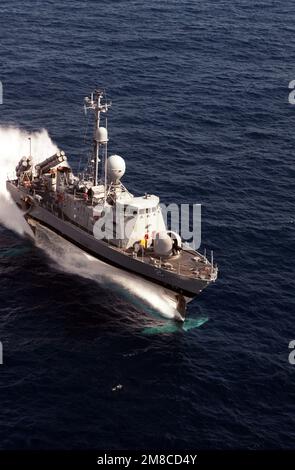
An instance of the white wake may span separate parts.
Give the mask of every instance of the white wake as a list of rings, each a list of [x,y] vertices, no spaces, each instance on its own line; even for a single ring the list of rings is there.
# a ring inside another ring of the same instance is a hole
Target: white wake
[[[54,262],[54,267],[60,270],[92,280],[107,287],[115,287],[115,285],[122,287],[155,309],[163,316],[170,319],[179,317],[176,307],[176,301],[171,298],[163,287],[155,285],[137,276],[107,264],[89,255],[47,228],[39,226],[36,231],[36,244],[46,252]]]
[[[20,159],[24,156],[28,156],[30,151],[29,138],[31,138],[31,145],[33,161],[35,164],[52,155],[58,150],[57,146],[51,140],[46,130],[41,130],[37,132],[30,133],[13,127],[0,127],[0,223],[22,235],[27,231],[26,223],[22,216],[21,212],[13,202],[6,188],[6,182],[7,178],[15,178],[15,168]]]

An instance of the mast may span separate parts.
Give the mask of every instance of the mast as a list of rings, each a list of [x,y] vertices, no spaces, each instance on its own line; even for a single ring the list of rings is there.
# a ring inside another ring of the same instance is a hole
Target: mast
[[[31,137],[28,138],[29,142],[29,157],[32,157],[31,148]]]
[[[104,194],[104,204],[106,204],[107,194],[107,162],[108,164],[107,157],[107,141],[106,139],[105,146],[105,152],[104,169],[104,185],[105,189]],[[106,119],[106,132],[108,128],[107,127],[107,116]]]
[[[100,89],[96,89],[90,96],[85,98],[85,110],[90,109],[94,110],[95,116],[95,121],[93,143],[93,158],[94,162],[93,179],[93,185],[97,187],[98,181],[98,169],[100,160],[99,155],[100,145],[106,145],[107,141],[107,133],[105,128],[100,127],[100,123],[101,119],[100,113],[106,113],[111,106],[111,102],[107,102],[104,91]],[[105,159],[108,157],[105,155]]]

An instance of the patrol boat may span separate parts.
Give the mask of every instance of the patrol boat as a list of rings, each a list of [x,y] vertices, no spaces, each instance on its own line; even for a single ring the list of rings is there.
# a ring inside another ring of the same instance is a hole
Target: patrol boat
[[[108,145],[107,114],[112,102],[107,101],[103,90],[97,89],[84,100],[85,110],[93,110],[95,117],[93,148],[92,156],[85,171],[77,176],[74,175],[64,151],[60,151],[40,163],[35,164],[31,155],[21,158],[16,168],[16,178],[7,180],[7,188],[16,204],[23,212],[26,220],[35,235],[38,226],[44,226],[96,258],[161,286],[174,301],[179,314],[177,319],[184,321],[187,303],[217,278],[218,268],[213,262],[213,251],[209,262],[206,256],[183,243],[179,234],[168,229],[159,202],[159,197],[147,193],[142,196],[135,196],[120,182],[126,168],[124,159],[118,155],[108,155]]]

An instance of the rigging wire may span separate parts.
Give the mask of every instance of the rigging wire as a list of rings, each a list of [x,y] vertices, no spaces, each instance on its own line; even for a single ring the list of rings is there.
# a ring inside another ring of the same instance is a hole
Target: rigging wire
[[[84,149],[86,144],[88,131],[89,123],[89,114],[87,113],[86,117],[85,115],[86,121],[86,123],[84,136],[83,141],[83,147],[84,147],[81,153],[78,168],[78,173],[80,173],[82,161],[83,156],[84,152]],[[88,159],[89,161],[89,156]]]

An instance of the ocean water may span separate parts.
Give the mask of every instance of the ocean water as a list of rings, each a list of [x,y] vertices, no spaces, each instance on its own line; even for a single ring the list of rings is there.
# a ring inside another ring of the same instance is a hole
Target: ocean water
[[[250,0],[224,1],[168,0],[98,2],[93,0],[79,1],[2,0],[0,7],[0,79],[3,83],[4,101],[0,108],[0,219],[0,339],[3,345],[4,364],[0,366],[0,448],[5,449],[244,449],[293,448],[295,436],[294,367],[288,363],[289,341],[295,338],[294,216],[294,132],[295,108],[288,103],[288,83],[295,78],[294,50],[294,2],[265,0],[258,3]],[[21,222],[4,195],[3,182],[27,147],[28,133],[34,133],[33,152],[41,145],[45,155],[56,145],[66,151],[75,169],[87,158],[88,146],[85,137],[86,120],[81,101],[96,85],[105,87],[114,104],[109,116],[110,150],[123,156],[128,164],[124,182],[133,193],[155,192],[165,202],[202,203],[202,248],[213,249],[220,271],[219,279],[188,306],[188,316],[193,327],[181,328],[158,315],[159,295],[152,306],[124,285],[102,275],[96,279],[86,273],[59,266],[54,258],[23,238]]]

